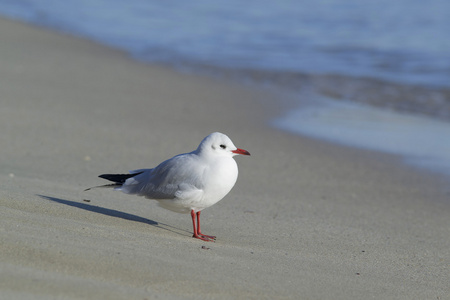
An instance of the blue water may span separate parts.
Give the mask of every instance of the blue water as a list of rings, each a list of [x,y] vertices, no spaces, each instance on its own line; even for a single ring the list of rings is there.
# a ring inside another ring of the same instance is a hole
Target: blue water
[[[446,0],[286,0],[278,1],[256,0],[240,1],[235,0],[219,1],[202,0],[192,1],[170,0],[163,1],[145,0],[69,0],[59,1],[37,0],[0,0],[0,14],[16,19],[91,39],[124,50],[137,59],[167,64],[177,67],[188,66],[192,69],[207,69],[219,73],[223,70],[248,78],[288,90],[299,98],[299,110],[288,112],[283,120],[275,122],[276,126],[287,130],[356,146],[405,155],[408,148],[427,147],[422,151],[412,153],[413,157],[432,158],[433,162],[448,162],[446,169],[450,174],[450,157],[429,150],[440,147],[429,139],[449,140],[450,129],[444,121],[425,122],[422,116],[414,117],[406,122],[399,113],[389,111],[389,118],[377,116],[374,122],[363,123],[374,119],[367,104],[399,112],[425,115],[429,118],[450,120],[450,1]],[[343,100],[350,100],[363,108],[350,110],[359,117],[352,123],[343,123],[333,114],[348,110],[347,103]],[[402,138],[406,129],[410,131],[408,135],[428,136],[428,147],[423,143],[414,145]],[[384,140],[374,143],[368,142],[384,136],[403,146],[392,149],[377,146]],[[312,107],[302,102],[301,95],[309,91],[308,100],[314,102],[314,114],[308,114]],[[323,97],[341,100],[334,102],[322,101]],[[316,115],[328,116],[319,119]]]
[[[136,0],[125,1],[111,0],[71,0],[59,1],[37,0],[0,0],[0,13],[26,21],[51,27],[88,37],[126,50],[136,56],[154,61],[173,62],[185,61],[236,68],[243,68],[311,73],[331,73],[379,78],[407,83],[415,83],[450,87],[450,2],[446,0],[328,0],[240,1],[236,0],[218,1],[201,0],[193,1],[172,0],[166,1]]]

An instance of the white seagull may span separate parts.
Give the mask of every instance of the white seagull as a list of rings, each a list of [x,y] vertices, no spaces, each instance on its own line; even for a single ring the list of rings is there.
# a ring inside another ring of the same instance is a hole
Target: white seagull
[[[180,213],[190,213],[192,218],[194,232],[193,237],[206,241],[215,241],[215,236],[203,235],[200,230],[200,214],[202,210],[215,204],[227,195],[234,186],[238,176],[238,168],[233,156],[238,155],[251,155],[248,151],[236,147],[227,135],[218,132],[214,132],[204,138],[196,150],[191,152],[175,156],[163,162],[153,169],[141,169],[132,171],[128,174],[103,174],[98,177],[115,182],[111,184],[105,185],[99,187],[112,187],[127,194],[133,194],[156,200],[161,207]]]

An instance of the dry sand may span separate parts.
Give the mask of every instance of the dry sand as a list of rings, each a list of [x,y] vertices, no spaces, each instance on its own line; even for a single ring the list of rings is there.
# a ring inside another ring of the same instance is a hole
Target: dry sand
[[[292,135],[270,128],[266,123],[279,111],[271,93],[195,75],[181,74],[169,69],[134,62],[123,53],[86,41],[0,18],[0,206],[0,299],[450,299],[450,208],[447,182],[437,176],[403,165],[398,157],[338,146]],[[190,217],[161,209],[152,201],[104,189],[83,192],[84,188],[103,183],[98,174],[150,167],[176,154],[193,150],[202,138],[213,131],[221,131],[229,135],[237,146],[251,151],[252,157],[237,157],[241,175],[234,189],[223,201],[203,212],[204,233],[218,235],[216,244],[192,239]]]

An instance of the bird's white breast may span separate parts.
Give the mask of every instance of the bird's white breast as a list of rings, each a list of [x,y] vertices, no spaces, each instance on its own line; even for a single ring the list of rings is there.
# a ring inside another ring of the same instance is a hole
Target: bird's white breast
[[[205,181],[204,188],[204,193],[201,205],[205,208],[211,206],[219,201],[228,194],[235,184],[238,176],[238,168],[236,163],[234,159],[230,157],[220,157],[211,162],[210,167],[206,169],[203,177]]]

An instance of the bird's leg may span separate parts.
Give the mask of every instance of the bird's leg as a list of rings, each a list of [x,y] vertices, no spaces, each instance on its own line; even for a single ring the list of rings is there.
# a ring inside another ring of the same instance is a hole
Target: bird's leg
[[[194,232],[193,237],[196,238],[200,239],[204,241],[214,241],[215,237],[209,236],[204,235],[200,233],[200,224],[199,220],[200,212],[195,213],[194,210],[191,210],[191,215],[193,224],[193,228]],[[197,222],[196,220],[197,218]]]
[[[200,215],[201,211],[200,211],[196,213],[197,215],[197,234],[203,237],[205,237],[209,239],[216,239],[216,236],[205,235],[201,233],[200,226]]]

